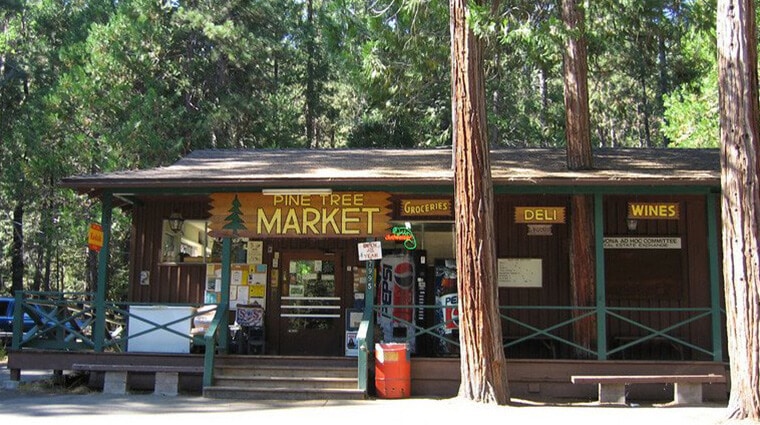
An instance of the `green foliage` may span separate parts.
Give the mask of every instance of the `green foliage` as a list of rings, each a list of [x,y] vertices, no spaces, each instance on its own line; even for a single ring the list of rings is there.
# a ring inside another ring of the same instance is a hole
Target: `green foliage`
[[[354,22],[362,26],[363,31],[355,31],[358,57],[349,65],[356,70],[345,74],[345,87],[354,87],[350,93],[357,95],[352,125],[357,127],[349,133],[351,146],[372,146],[380,143],[375,130],[382,127],[396,131],[396,135],[386,139],[397,144],[405,137],[399,131],[408,132],[413,146],[437,146],[450,143],[450,107],[448,10],[447,4],[439,2],[378,2],[366,10],[358,0],[353,7],[356,11]],[[371,140],[362,141],[358,139],[367,135]],[[404,129],[404,122],[415,124]]]
[[[375,117],[369,117],[355,127],[348,140],[348,147],[355,148],[405,148],[414,147],[415,141],[411,135],[412,134],[411,123],[401,117],[391,121],[387,118]]]
[[[485,56],[489,115],[489,135],[493,145],[517,147],[522,146],[562,146],[564,142],[564,113],[561,57],[561,31],[554,1],[514,1],[505,3],[499,13],[499,26],[491,27],[494,32],[483,35],[490,37]]]
[[[674,147],[693,148],[718,148],[720,143],[718,101],[717,64],[714,59],[711,68],[705,73],[701,79],[690,84],[685,84],[678,88],[670,94],[665,96],[665,124],[663,128],[663,133],[670,141],[670,145]],[[703,45],[706,51],[714,50],[714,44]]]

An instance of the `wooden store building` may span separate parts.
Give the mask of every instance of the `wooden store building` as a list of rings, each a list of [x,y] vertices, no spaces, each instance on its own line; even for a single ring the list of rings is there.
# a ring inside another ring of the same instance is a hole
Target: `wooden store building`
[[[343,390],[327,389],[317,397],[338,397],[337,393],[372,395],[373,342],[403,342],[410,357],[412,395],[455,396],[459,380],[452,154],[450,149],[420,150],[198,150],[168,167],[70,177],[62,185],[102,201],[103,217],[93,231],[101,242],[98,292],[76,296],[41,294],[16,294],[23,304],[39,303],[56,313],[40,319],[37,334],[16,332],[8,364],[17,379],[25,368],[88,372],[105,383],[109,371],[120,370],[128,384],[138,386],[156,372],[176,372],[178,389],[222,397],[221,387],[239,386],[235,397],[294,397],[300,389],[258,388],[254,378],[244,378],[246,367],[280,364],[290,369],[315,365],[335,378],[348,368]],[[491,151],[499,293],[511,394],[520,397],[597,397],[597,385],[571,382],[574,375],[618,375],[727,374],[720,260],[720,163],[718,150],[595,149],[593,170],[568,171],[564,149],[502,149]],[[595,274],[595,303],[577,306],[570,281],[572,196],[585,195],[593,199]],[[112,208],[122,209],[132,219],[128,300],[108,300],[108,262]],[[658,398],[672,381],[630,387],[629,397]],[[726,400],[728,383],[718,381],[704,386],[704,399]],[[578,335],[578,320],[592,320],[591,335]],[[46,320],[59,329],[42,333]]]

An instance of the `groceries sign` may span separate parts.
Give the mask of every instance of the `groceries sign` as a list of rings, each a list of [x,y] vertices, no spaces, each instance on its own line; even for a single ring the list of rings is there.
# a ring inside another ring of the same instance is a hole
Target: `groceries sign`
[[[246,237],[292,237],[301,238],[326,236],[359,238],[384,235],[389,227],[390,206],[389,195],[384,192],[338,192],[326,194],[289,194],[265,195],[261,193],[216,193],[211,195],[210,235],[217,237],[229,237],[233,236]]]
[[[453,217],[453,202],[451,198],[414,198],[410,199],[400,199],[399,218],[437,217],[443,217],[448,218]]]

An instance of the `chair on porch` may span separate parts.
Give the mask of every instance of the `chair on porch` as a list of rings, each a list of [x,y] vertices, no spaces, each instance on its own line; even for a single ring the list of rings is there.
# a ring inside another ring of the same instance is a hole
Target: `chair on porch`
[[[265,344],[264,309],[260,306],[256,304],[252,305],[245,305],[239,304],[237,307],[236,318],[236,322],[240,327],[240,337],[238,341],[239,346],[238,349],[241,354],[265,354]]]

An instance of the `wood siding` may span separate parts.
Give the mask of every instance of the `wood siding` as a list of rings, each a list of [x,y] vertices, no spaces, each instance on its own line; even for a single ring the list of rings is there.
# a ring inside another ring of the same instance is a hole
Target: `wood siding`
[[[133,206],[132,239],[129,301],[134,302],[178,303],[201,303],[204,299],[204,289],[206,269],[204,264],[179,264],[163,263],[161,258],[162,250],[162,222],[174,212],[178,212],[187,220],[193,219],[202,220],[208,218],[208,201],[206,197],[176,199],[162,197],[160,198],[143,198],[140,204]],[[140,276],[142,271],[150,272],[148,285],[140,285]]]
[[[621,259],[626,256],[642,256],[653,263],[631,267],[631,262],[623,274],[641,273],[641,285],[631,287],[630,282],[607,293],[607,302],[609,307],[662,308],[710,307],[710,290],[705,198],[700,196],[620,196],[604,197],[605,236],[664,236],[681,238],[681,249],[650,252],[604,252],[609,288],[621,284],[613,279],[621,274]],[[208,217],[208,197],[180,198],[156,197],[144,199],[132,209],[133,218],[129,301],[163,303],[203,303],[206,264],[161,263],[162,220],[176,210],[186,219],[204,220]],[[551,224],[551,236],[529,236],[527,224],[515,224],[514,210],[519,206],[541,206],[564,207],[570,215],[570,197],[562,195],[498,195],[495,200],[495,224],[496,250],[498,258],[533,258],[542,260],[542,286],[538,288],[499,288],[500,304],[504,306],[571,306],[569,274],[569,220],[564,224]],[[270,328],[279,318],[279,306],[272,302],[280,282],[271,283],[272,262],[275,254],[293,250],[318,250],[340,256],[343,267],[339,272],[343,283],[343,305],[349,308],[353,302],[353,266],[364,267],[358,260],[357,245],[359,239],[271,239],[265,241],[263,254],[270,276],[267,286],[267,353],[277,354],[278,332]],[[660,358],[710,360],[709,356],[659,338],[623,351],[612,358]],[[631,202],[677,202],[680,206],[679,220],[639,220],[635,232],[626,226],[627,204]],[[518,343],[508,351],[508,357],[571,358],[572,353],[568,346],[544,339]],[[572,315],[568,309],[515,309],[508,312],[510,316],[531,326],[541,329],[569,320]],[[673,330],[671,334],[687,340],[692,344],[711,349],[712,336],[709,317]],[[689,313],[640,311],[624,315],[655,329],[662,329],[686,318]],[[609,347],[626,342],[628,338],[646,335],[645,331],[615,318],[607,323]],[[533,333],[525,327],[504,321],[503,334],[512,340]],[[677,276],[665,287],[650,274],[653,268],[660,270],[677,270]],[[572,327],[568,324],[551,332],[572,341]],[[433,304],[433,272],[428,270],[428,303]],[[150,272],[149,285],[140,285],[141,270]]]
[[[495,201],[496,241],[498,258],[525,258],[542,259],[542,288],[499,288],[500,305],[515,306],[570,306],[569,261],[569,233],[567,224],[551,224],[552,236],[528,236],[528,224],[515,224],[515,207],[564,207],[570,212],[570,198],[565,196],[498,196]],[[568,310],[518,310],[508,310],[508,315],[532,327],[543,328],[568,320],[571,314]],[[507,356],[513,358],[527,356],[549,358],[562,355],[556,351],[562,349],[549,341],[532,340],[519,343],[507,351]],[[518,338],[533,333],[524,326],[503,322],[503,333],[508,340]],[[569,326],[558,330],[556,334],[569,339],[571,330]]]

